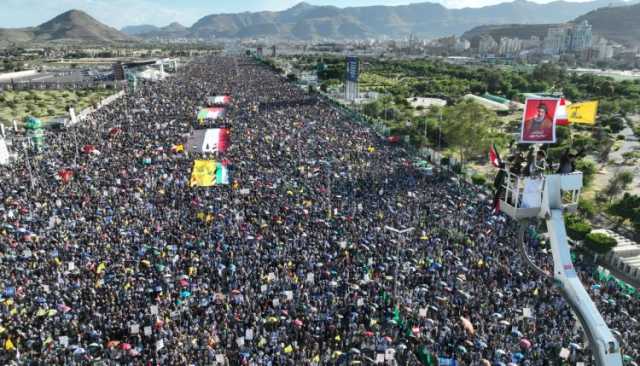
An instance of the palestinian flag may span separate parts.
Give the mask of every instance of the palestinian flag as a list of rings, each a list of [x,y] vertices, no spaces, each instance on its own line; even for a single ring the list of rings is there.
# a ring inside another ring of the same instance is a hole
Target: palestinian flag
[[[200,110],[197,116],[198,121],[199,120],[216,120],[223,117],[225,113],[225,108],[215,107],[213,108],[205,108]]]
[[[195,130],[189,138],[185,146],[186,150],[190,152],[209,153],[224,153],[230,145],[230,130],[225,128],[213,128],[215,129]]]
[[[215,184],[218,185],[228,185],[230,180],[229,177],[228,166],[229,162],[226,160],[217,163],[216,170],[216,179]]]

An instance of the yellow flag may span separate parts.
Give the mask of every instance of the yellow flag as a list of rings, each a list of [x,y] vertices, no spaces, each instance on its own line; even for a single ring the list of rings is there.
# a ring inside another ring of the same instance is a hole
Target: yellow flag
[[[191,187],[197,186],[204,187],[209,187],[215,185],[215,175],[216,165],[215,161],[211,160],[195,160],[194,162],[190,184]]]
[[[589,101],[587,102],[583,102],[571,104],[566,107],[568,119],[570,123],[583,124],[589,124],[593,125],[596,121],[597,110],[598,106],[598,101]]]
[[[15,347],[11,339],[12,338],[7,338],[4,345],[5,350],[10,351],[15,350]]]
[[[285,353],[292,353],[293,351],[293,347],[290,345],[289,345],[285,347],[284,350]]]
[[[96,273],[99,274],[105,270],[106,266],[107,265],[103,262],[102,262],[97,266]]]

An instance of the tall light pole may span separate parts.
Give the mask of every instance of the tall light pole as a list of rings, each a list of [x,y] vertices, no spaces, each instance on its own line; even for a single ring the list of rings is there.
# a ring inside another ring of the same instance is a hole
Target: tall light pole
[[[399,280],[399,276],[398,275],[400,258],[399,247],[401,245],[404,247],[406,237],[405,234],[412,232],[416,228],[412,227],[402,229],[398,229],[389,226],[385,226],[384,229],[392,232],[398,235],[401,239],[401,244],[396,246],[396,261],[394,277],[394,299],[397,299],[397,284]]]

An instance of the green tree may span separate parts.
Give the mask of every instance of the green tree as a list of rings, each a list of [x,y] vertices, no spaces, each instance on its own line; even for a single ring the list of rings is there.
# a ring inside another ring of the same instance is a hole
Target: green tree
[[[585,244],[587,248],[591,250],[597,254],[605,254],[617,245],[617,240],[605,234],[601,233],[593,233],[593,232],[586,235],[585,240]]]
[[[594,176],[597,171],[597,167],[595,162],[589,159],[581,159],[576,162],[576,169],[583,173],[583,182],[585,187],[590,186],[593,180]]]
[[[637,230],[640,229],[640,196],[627,193],[626,192],[622,198],[611,205],[607,210],[609,214],[618,218],[617,226],[622,225],[627,219],[631,222]]]
[[[462,164],[470,157],[486,150],[489,144],[488,138],[491,132],[491,129],[497,125],[497,118],[494,112],[488,110],[484,107],[472,101],[464,101],[456,105],[444,108],[443,119],[443,131],[446,142],[460,151],[460,160]]]

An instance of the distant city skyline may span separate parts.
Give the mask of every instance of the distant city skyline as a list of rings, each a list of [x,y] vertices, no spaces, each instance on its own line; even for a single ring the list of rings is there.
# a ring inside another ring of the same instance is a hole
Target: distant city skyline
[[[280,11],[298,4],[301,0],[252,0],[232,1],[182,0],[178,3],[174,0],[52,0],[48,1],[36,0],[0,0],[0,5],[3,9],[0,13],[0,28],[14,28],[34,26],[47,21],[59,14],[72,9],[78,9],[86,12],[98,20],[108,25],[119,29],[123,26],[149,24],[157,26],[165,26],[172,22],[178,22],[186,26],[190,26],[203,16],[216,13],[235,13],[247,11],[251,12],[268,10],[273,11]],[[429,2],[439,3],[449,8],[479,7],[501,3],[510,1],[500,0],[429,0]],[[422,0],[352,0],[347,3],[349,7],[358,6],[385,5],[392,6],[423,2]],[[305,2],[314,5],[329,5],[343,7],[347,4],[343,1],[331,0],[310,0]],[[554,0],[530,0],[539,3],[547,3]],[[566,0],[573,2],[582,2],[590,0]]]

